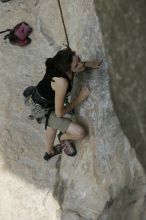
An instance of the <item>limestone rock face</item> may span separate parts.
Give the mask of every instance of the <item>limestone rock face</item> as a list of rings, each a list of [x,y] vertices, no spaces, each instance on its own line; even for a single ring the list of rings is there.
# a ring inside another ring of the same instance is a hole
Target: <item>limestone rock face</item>
[[[146,100],[145,96],[146,92],[146,88],[145,84],[146,80],[146,74],[145,76],[146,68],[145,64],[146,56],[146,46],[145,42],[146,36],[146,18],[145,14],[146,8],[146,2],[143,0],[138,1],[134,0],[122,1],[123,0],[113,1],[99,0],[95,0],[96,8],[100,20],[106,54],[108,57],[110,72],[110,84],[112,96],[114,103],[114,107],[120,121],[120,123],[132,146],[135,150],[138,158],[141,163],[146,171],[146,113]]]
[[[1,196],[0,205],[0,220],[20,219],[25,220],[44,220],[48,219],[55,220],[57,219],[57,211],[59,207],[58,203],[52,198],[52,191],[56,177],[56,161],[53,159],[51,169],[48,165],[42,158],[46,150],[44,140],[44,125],[40,126],[36,123],[27,119],[28,112],[24,107],[22,94],[25,88],[30,85],[35,85],[42,77],[44,73],[44,63],[46,58],[56,52],[57,44],[62,45],[61,38],[63,39],[64,35],[60,33],[60,41],[56,43],[54,41],[48,40],[45,36],[48,27],[45,22],[51,11],[56,11],[55,7],[50,0],[45,11],[44,9],[44,5],[40,5],[38,1],[13,1],[13,0],[8,3],[0,3],[0,30],[11,28],[21,21],[27,21],[33,28],[33,32],[31,36],[33,42],[28,46],[23,48],[11,45],[8,41],[3,41],[3,35],[0,35],[0,86],[1,92],[0,101],[1,105],[0,110],[0,173],[0,192]],[[61,26],[58,19],[55,25]],[[51,27],[48,37],[53,38],[51,34]],[[50,19],[49,23],[51,24],[52,19]],[[55,27],[56,31],[59,28]]]
[[[1,37],[0,42],[0,57],[1,75],[0,86],[2,95],[0,97],[1,106],[0,111],[1,122],[0,127],[0,192],[1,196],[0,209],[0,219],[9,220],[25,219],[34,220],[107,220],[119,219],[134,220],[145,220],[146,212],[145,208],[146,182],[144,170],[128,140],[123,133],[116,115],[113,109],[109,88],[109,79],[107,63],[105,56],[99,22],[97,17],[93,0],[76,0],[72,1],[60,0],[62,8],[70,45],[85,60],[97,57],[104,60],[102,66],[97,70],[80,73],[75,79],[73,91],[73,97],[83,85],[89,86],[91,90],[91,94],[89,98],[76,109],[76,117],[73,119],[84,125],[88,131],[88,136],[80,142],[76,142],[78,152],[77,156],[72,158],[63,154],[62,157],[54,157],[47,164],[42,158],[45,151],[44,134],[44,125],[40,125],[27,119],[27,109],[24,107],[22,93],[26,86],[35,85],[42,77],[44,73],[44,63],[46,58],[55,54],[58,50],[62,48],[62,44],[66,42],[64,31],[57,1],[47,0],[41,1],[35,0],[27,1],[11,1],[8,3],[0,3],[0,30],[12,27],[19,22],[24,20],[30,24],[34,30],[31,36],[32,42],[29,46],[22,48],[11,45],[7,40],[5,43]]]

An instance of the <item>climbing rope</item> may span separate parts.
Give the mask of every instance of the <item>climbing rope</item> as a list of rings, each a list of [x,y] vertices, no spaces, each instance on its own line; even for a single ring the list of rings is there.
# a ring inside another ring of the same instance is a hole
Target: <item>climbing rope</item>
[[[62,21],[65,33],[67,44],[68,48],[69,46],[69,42],[67,33],[65,24],[62,10],[60,2],[60,0],[57,0],[58,2],[59,7]]]

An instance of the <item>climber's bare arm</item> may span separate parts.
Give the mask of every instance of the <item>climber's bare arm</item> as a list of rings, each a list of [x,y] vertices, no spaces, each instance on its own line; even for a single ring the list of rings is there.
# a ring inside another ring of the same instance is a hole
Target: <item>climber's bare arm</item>
[[[64,99],[66,95],[66,92],[68,87],[68,83],[67,79],[60,77],[53,77],[54,83],[52,83],[52,88],[55,92],[55,113],[57,117],[63,117],[64,115],[65,114],[69,112],[73,109],[79,104],[85,100],[89,95],[90,94],[90,90],[86,87],[83,87],[76,97],[72,99],[70,103],[68,105],[64,106]]]

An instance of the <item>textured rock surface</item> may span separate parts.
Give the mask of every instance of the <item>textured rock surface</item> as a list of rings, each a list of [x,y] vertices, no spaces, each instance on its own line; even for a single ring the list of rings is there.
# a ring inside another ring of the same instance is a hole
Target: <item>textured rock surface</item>
[[[135,1],[137,0],[130,0],[124,1],[120,0],[114,1],[99,0],[95,0],[97,12],[100,18],[106,54],[108,57],[110,70],[111,82],[111,87],[112,97],[114,101],[114,106],[119,119],[125,133],[129,139],[136,152],[138,158],[141,163],[146,171],[146,100],[145,96],[146,92],[146,88],[145,84],[146,80],[146,68],[145,64],[146,56],[146,46],[145,42],[146,36],[146,18],[145,14],[146,8],[146,4],[145,0]]]
[[[41,78],[44,73],[44,64],[46,57],[55,53],[59,49],[57,45],[62,45],[64,33],[62,35],[61,28],[60,19],[57,20],[49,19],[49,15],[57,14],[56,5],[50,0],[45,11],[45,4],[39,4],[39,1],[31,1],[11,1],[8,3],[0,3],[0,30],[12,27],[19,22],[25,20],[35,29],[31,37],[33,42],[28,47],[22,48],[11,45],[8,41],[4,42],[2,34],[0,37],[0,72],[1,76],[0,84],[1,92],[0,101],[1,105],[0,110],[0,159],[0,192],[1,196],[0,205],[0,220],[15,220],[19,219],[26,220],[44,220],[48,219],[52,220],[56,220],[58,215],[56,212],[59,208],[58,203],[52,198],[52,190],[54,186],[54,181],[56,177],[56,159],[52,160],[50,165],[48,166],[42,158],[45,151],[45,144],[43,140],[44,134],[44,126],[41,127],[34,123],[27,120],[26,118],[27,114],[24,109],[22,93],[25,87],[36,83]],[[55,31],[48,25],[54,26],[56,32],[59,31],[56,35],[56,39],[53,35]],[[47,36],[48,31],[48,27],[50,30]]]
[[[107,73],[107,66],[105,58],[104,63],[99,70],[89,71],[80,75],[75,79],[74,90],[74,95],[82,85],[87,84],[91,89],[91,94],[88,100],[77,108],[77,116],[76,120],[85,125],[89,131],[89,136],[81,142],[77,142],[78,155],[74,158],[70,158],[63,154],[61,160],[57,157],[50,160],[48,164],[41,160],[45,150],[43,135],[44,126],[39,126],[35,123],[27,120],[22,98],[22,92],[25,87],[31,84],[35,84],[42,76],[44,72],[44,62],[46,57],[51,56],[65,43],[65,37],[58,7],[57,2],[51,0],[47,1],[39,1],[35,0],[29,1],[14,1],[0,5],[0,19],[1,17],[0,30],[13,26],[21,20],[25,20],[33,26],[34,30],[32,37],[32,44],[25,48],[21,48],[11,45],[7,42],[0,40],[0,57],[1,75],[0,86],[2,95],[0,97],[1,106],[0,111],[1,122],[0,127],[0,153],[1,158],[0,167],[0,192],[1,196],[0,209],[0,219],[11,220],[23,219],[36,220],[58,219],[65,220],[111,220],[115,219],[134,220],[145,220],[146,212],[145,207],[146,183],[144,171],[128,141],[121,129],[118,121],[113,109],[109,91],[109,77]],[[61,0],[61,3],[71,47],[86,60],[87,59],[95,58],[95,56],[104,57],[101,36],[98,20],[96,15],[93,0],[77,0],[71,1],[65,0]],[[59,204],[52,197],[52,191]],[[59,213],[59,205],[61,209]]]
[[[89,125],[89,138],[77,144],[78,148],[78,157],[69,160],[66,156],[62,161],[60,173],[61,177],[58,181],[58,196],[64,212],[63,213],[62,219],[65,219],[65,216],[70,214],[70,219],[116,219],[144,219],[145,205],[144,197],[145,193],[145,179],[142,167],[140,165],[135,155],[135,153],[131,148],[128,141],[122,132],[118,121],[113,110],[111,99],[109,93],[106,65],[104,65],[98,71],[88,72],[76,79],[75,92],[82,84],[88,84],[91,89],[91,96],[83,105],[78,108],[79,121],[88,125]],[[103,54],[101,46],[102,45],[98,21],[95,15],[94,6],[92,1],[74,1],[73,3],[66,1],[62,1],[65,19],[70,39],[71,45],[74,45],[79,54],[83,54],[83,59],[88,59],[93,57],[97,54],[101,55]],[[79,16],[71,16],[77,14],[79,12]],[[74,24],[78,24],[78,26],[72,25]],[[84,35],[84,38],[79,37]]]

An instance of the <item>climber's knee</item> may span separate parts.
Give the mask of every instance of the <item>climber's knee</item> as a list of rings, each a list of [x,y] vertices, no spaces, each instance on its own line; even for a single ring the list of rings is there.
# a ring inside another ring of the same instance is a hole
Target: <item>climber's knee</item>
[[[85,129],[79,125],[74,123],[71,123],[68,128],[66,132],[72,135],[72,137],[73,135],[75,139],[79,140],[83,139],[86,135]]]

